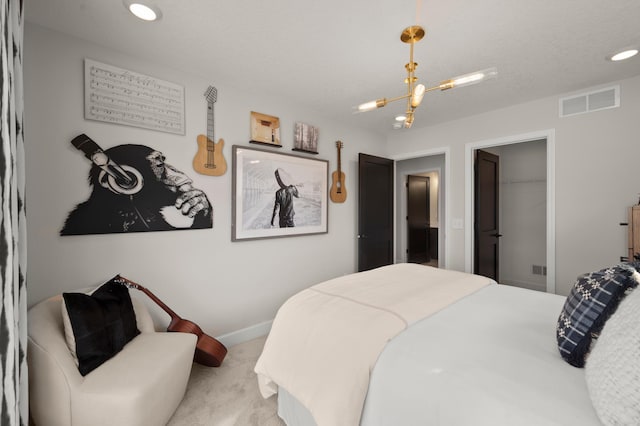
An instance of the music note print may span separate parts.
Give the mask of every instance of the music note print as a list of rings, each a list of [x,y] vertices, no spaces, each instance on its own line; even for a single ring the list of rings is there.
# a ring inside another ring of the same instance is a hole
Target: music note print
[[[85,118],[93,120],[144,128],[176,134],[185,134],[185,120],[184,87],[177,84],[127,70],[85,58]]]

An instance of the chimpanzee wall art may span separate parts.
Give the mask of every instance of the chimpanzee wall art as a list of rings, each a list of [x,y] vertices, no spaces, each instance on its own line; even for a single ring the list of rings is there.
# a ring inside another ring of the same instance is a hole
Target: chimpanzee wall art
[[[81,134],[70,142],[85,155],[92,163],[88,181],[93,190],[87,200],[77,205],[68,215],[60,232],[62,236],[77,235],[197,229],[213,228],[213,209],[205,193],[192,185],[192,181],[186,174],[165,162],[165,156],[160,152],[145,145],[129,144],[117,145],[105,150],[85,134]]]

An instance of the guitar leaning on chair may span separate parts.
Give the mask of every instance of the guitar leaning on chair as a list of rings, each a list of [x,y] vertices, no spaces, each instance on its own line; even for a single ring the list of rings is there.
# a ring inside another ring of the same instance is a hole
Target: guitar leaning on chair
[[[220,342],[214,338],[204,333],[199,326],[191,321],[183,319],[180,317],[150,291],[141,285],[119,275],[115,281],[129,288],[134,288],[143,292],[171,316],[171,321],[167,329],[168,332],[183,332],[195,334],[198,338],[194,355],[194,361],[200,364],[211,367],[217,367],[221,365],[227,353],[226,347]]]
[[[214,86],[209,86],[204,95],[208,102],[207,111],[207,135],[197,135],[198,150],[193,161],[193,167],[195,171],[201,174],[213,176],[221,176],[226,172],[227,166],[226,161],[222,153],[224,142],[222,138],[215,144],[214,125],[214,104],[217,99],[217,90]]]
[[[346,200],[347,192],[344,184],[345,182],[345,174],[341,170],[341,148],[343,147],[343,143],[340,141],[336,141],[337,155],[337,171],[332,172],[332,186],[330,190],[330,199],[335,203],[342,203]]]

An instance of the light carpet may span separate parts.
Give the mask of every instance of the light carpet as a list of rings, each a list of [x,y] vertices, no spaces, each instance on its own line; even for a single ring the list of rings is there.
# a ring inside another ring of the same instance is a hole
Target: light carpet
[[[277,404],[276,395],[265,400],[260,394],[256,376],[253,369],[266,340],[265,336],[230,347],[222,365],[216,368],[202,366],[194,363],[185,396],[183,400],[170,420],[167,426],[284,426],[285,424],[277,415]]]

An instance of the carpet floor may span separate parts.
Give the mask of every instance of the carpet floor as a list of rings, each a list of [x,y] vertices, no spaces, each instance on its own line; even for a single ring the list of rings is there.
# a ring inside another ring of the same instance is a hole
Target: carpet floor
[[[167,426],[284,426],[285,424],[277,415],[277,403],[276,395],[264,400],[259,392],[256,375],[253,370],[258,357],[262,350],[266,337],[261,337],[228,348],[228,352],[221,366],[217,368],[206,367],[194,363],[185,396],[183,400],[170,420]]]

